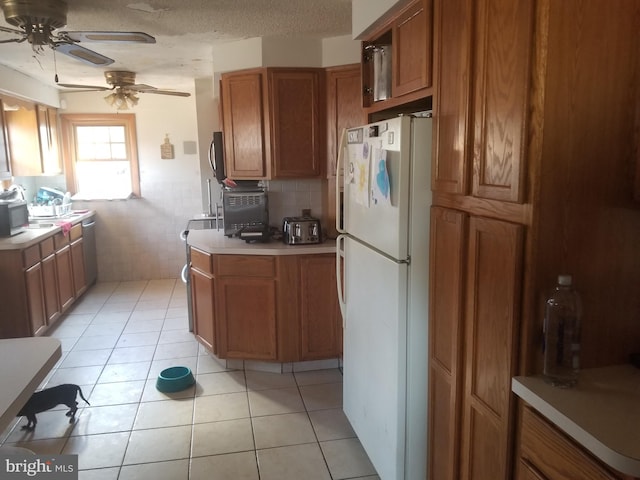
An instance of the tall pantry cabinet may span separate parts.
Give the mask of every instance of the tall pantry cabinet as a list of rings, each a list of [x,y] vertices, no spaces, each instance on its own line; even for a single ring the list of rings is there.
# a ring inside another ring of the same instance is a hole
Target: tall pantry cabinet
[[[640,311],[632,286],[640,284],[640,257],[632,247],[640,236],[640,205],[633,203],[633,174],[637,157],[638,120],[636,113],[639,96],[640,2],[628,0],[582,2],[578,0],[439,0],[434,3],[435,53],[433,191],[429,355],[429,479],[512,479],[519,427],[517,420],[518,405],[511,391],[511,376],[540,372],[542,304],[559,273],[573,273],[585,300],[583,336],[583,367],[593,367],[625,362],[627,354],[640,347],[640,328],[631,321]]]

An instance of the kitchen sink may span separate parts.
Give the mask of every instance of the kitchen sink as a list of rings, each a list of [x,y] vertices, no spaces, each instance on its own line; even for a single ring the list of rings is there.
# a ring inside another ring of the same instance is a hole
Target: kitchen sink
[[[54,223],[42,221],[40,221],[33,223],[29,223],[28,228],[31,229],[40,229],[51,228],[55,226]]]

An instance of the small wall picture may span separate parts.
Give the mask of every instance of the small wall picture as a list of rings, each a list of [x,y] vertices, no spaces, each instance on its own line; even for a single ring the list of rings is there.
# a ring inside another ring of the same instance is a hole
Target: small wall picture
[[[160,145],[161,151],[161,159],[174,159],[175,157],[174,151],[174,147],[170,142],[168,135],[167,133],[165,136],[164,143]]]

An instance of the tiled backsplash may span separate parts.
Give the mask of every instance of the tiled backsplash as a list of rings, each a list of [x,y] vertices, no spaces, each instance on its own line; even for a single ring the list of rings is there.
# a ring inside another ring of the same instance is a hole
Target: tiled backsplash
[[[98,276],[100,281],[123,281],[168,278],[177,278],[185,262],[185,245],[179,238],[180,233],[186,226],[188,220],[204,210],[201,200],[199,181],[143,181],[142,186],[143,199],[109,201],[73,202],[73,209],[87,208],[97,211],[97,240]],[[268,181],[270,225],[280,228],[283,217],[300,215],[302,209],[311,209],[312,215],[320,217],[322,213],[321,180]]]
[[[273,180],[268,182],[269,210],[269,217],[271,226],[280,227],[282,224],[282,218],[289,216],[300,216],[302,209],[311,209],[311,216],[322,217],[322,197],[321,193],[322,185],[322,181],[313,179],[302,179],[300,180]]]

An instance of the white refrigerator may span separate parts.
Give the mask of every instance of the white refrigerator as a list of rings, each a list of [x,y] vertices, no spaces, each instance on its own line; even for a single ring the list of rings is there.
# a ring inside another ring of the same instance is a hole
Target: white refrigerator
[[[343,410],[382,480],[413,480],[426,478],[427,436],[427,385],[429,234],[432,118],[426,114],[420,117],[402,116],[345,131],[340,159],[343,171],[343,225],[338,227],[337,257],[338,267],[338,290],[344,325],[343,382]]]

